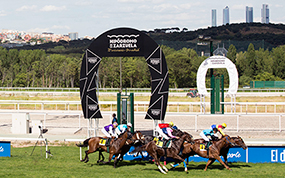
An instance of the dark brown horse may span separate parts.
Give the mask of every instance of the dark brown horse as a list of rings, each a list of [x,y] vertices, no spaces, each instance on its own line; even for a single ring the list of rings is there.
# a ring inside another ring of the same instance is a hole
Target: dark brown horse
[[[135,147],[133,151],[130,153],[136,153],[137,151],[137,157],[140,154],[142,156],[142,160],[144,158],[141,150],[140,146],[145,145],[154,140],[155,136],[149,135],[145,135],[147,136],[144,136],[143,142],[139,142],[141,143],[134,146]],[[181,137],[183,134],[184,136],[184,132],[178,129],[173,129],[173,133],[171,133],[175,136]],[[191,138],[193,138],[192,134],[191,136],[190,134]]]
[[[139,131],[136,131],[129,140],[129,138],[128,138],[125,145],[122,147],[121,152],[119,152],[118,160],[122,160],[124,155],[130,150],[131,146],[134,146],[141,143],[144,143],[145,141],[144,135]]]
[[[191,142],[193,142],[192,137],[191,135],[185,132],[178,140],[173,140],[171,144],[171,147],[165,149],[157,146],[154,140],[145,145],[141,147],[140,147],[142,151],[147,151],[149,155],[153,158],[154,158],[155,163],[158,167],[161,172],[165,174],[168,172],[168,169],[160,163],[160,158],[163,156],[184,162],[185,170],[186,171],[187,171],[186,162],[178,155],[182,146],[183,146],[184,141]]]
[[[221,159],[220,157],[222,149],[228,146],[233,146],[235,145],[235,141],[230,137],[227,135],[218,140],[219,141],[213,141],[213,144],[209,147],[209,151],[200,149],[200,144],[202,143],[201,139],[196,139],[194,144],[188,144],[188,143],[184,145],[184,148],[182,152],[182,156],[180,156],[184,159],[190,156],[197,154],[202,157],[206,158],[210,158],[209,159],[204,170],[206,171],[209,165],[210,165],[216,160],[218,160],[226,169],[231,170]],[[178,164],[174,165],[171,166],[176,167]]]
[[[128,137],[128,133],[127,131],[121,135],[117,139],[113,138],[112,139],[110,143],[110,146],[108,147],[104,145],[100,145],[100,140],[104,137],[92,137],[87,139],[83,142],[84,143],[76,146],[81,147],[85,147],[89,146],[89,150],[85,151],[85,158],[82,160],[81,161],[86,163],[89,161],[88,154],[98,151],[99,151],[99,160],[96,162],[110,163],[111,160],[114,154],[115,155],[117,155],[121,153],[121,150],[122,148],[126,143]],[[103,154],[102,153],[103,151],[108,152],[109,152],[109,161],[107,162],[103,162],[104,158]],[[114,167],[116,167],[116,165],[117,161],[114,161]],[[103,156],[103,160],[100,160],[100,157]],[[115,158],[116,160],[117,156]]]

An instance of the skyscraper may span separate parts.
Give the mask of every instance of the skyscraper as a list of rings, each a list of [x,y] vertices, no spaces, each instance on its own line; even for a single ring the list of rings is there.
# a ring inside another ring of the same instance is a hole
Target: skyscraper
[[[229,18],[229,9],[227,5],[223,10],[223,25],[229,24],[230,23]]]
[[[216,9],[212,9],[212,27],[216,27],[217,25],[216,18],[217,20],[216,15]]]
[[[246,23],[252,23],[253,21],[253,7],[250,7],[246,6]]]
[[[78,38],[78,32],[70,32],[69,35],[70,40],[77,40]]]
[[[262,6],[261,13],[261,23],[265,23],[268,24],[269,22],[269,12],[268,5],[267,4],[263,4]]]

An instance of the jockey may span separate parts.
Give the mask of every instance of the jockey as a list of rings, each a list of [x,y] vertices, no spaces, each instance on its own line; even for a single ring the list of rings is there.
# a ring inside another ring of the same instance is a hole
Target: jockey
[[[127,130],[130,131],[131,127],[132,129],[132,124],[130,123],[126,123],[128,124],[120,124],[115,130],[116,137],[118,138],[118,136]]]
[[[171,123],[170,121],[169,126],[169,127],[162,128],[163,133],[170,137],[170,138],[174,138],[179,139],[179,137],[175,136],[172,135],[173,129],[177,129],[176,125],[175,127],[172,121]]]
[[[212,139],[212,135],[213,137],[216,132],[217,134],[218,129],[216,128],[212,128],[214,129],[206,129],[201,132],[200,135],[205,141],[206,143],[206,149],[208,149]],[[206,136],[210,136],[210,138],[208,137]]]
[[[103,134],[107,136],[109,138],[111,138],[111,136],[116,136],[114,130],[115,132],[115,128],[119,125],[118,124],[117,122],[112,123],[114,124],[110,124],[102,128],[102,130],[101,130]]]
[[[222,130],[226,128],[227,126],[227,124],[225,123],[220,124],[222,125],[217,125],[215,124],[211,125],[211,129],[216,128],[217,128],[219,133],[223,136],[225,136],[224,132]],[[217,136],[219,135],[215,134],[216,137],[219,137]]]

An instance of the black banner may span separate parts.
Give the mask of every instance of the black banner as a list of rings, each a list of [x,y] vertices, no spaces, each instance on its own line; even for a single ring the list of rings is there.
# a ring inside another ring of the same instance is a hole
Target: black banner
[[[157,43],[144,33],[134,29],[128,28],[117,28],[108,31],[102,34],[92,42],[86,51],[82,63],[80,77],[80,88],[81,102],[84,115],[85,118],[103,118],[100,111],[96,94],[96,88],[97,88],[95,79],[102,57],[117,57],[140,56],[145,57],[147,63],[152,77],[151,86],[151,95],[149,107],[145,119],[164,120],[168,99],[169,85],[168,70],[164,55]]]

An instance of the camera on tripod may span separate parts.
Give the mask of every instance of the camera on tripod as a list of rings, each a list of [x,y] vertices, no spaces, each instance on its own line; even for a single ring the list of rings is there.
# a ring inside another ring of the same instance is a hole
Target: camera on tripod
[[[42,127],[40,125],[38,126],[42,134],[46,133],[48,130],[49,129],[42,129]]]

